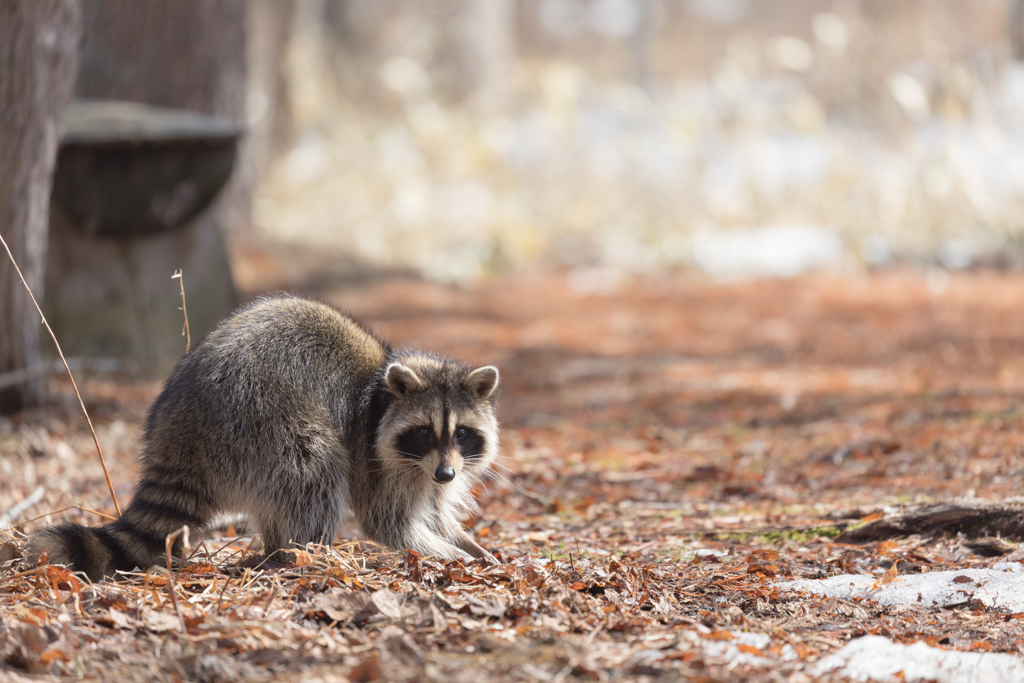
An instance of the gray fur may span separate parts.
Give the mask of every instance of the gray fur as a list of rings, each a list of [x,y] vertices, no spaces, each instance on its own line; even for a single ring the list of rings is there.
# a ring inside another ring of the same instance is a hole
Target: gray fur
[[[95,529],[69,524],[40,531],[29,541],[27,555],[33,563],[45,549],[52,563],[68,564],[96,579],[115,571],[154,565],[164,554],[164,538],[184,524],[199,530],[225,514],[242,512],[262,535],[266,553],[314,542],[331,542],[343,519],[350,514],[368,537],[391,549],[409,549],[446,559],[490,556],[465,533],[460,521],[471,501],[471,490],[493,461],[498,447],[495,395],[499,371],[489,366],[472,370],[460,362],[415,351],[397,351],[354,321],[326,305],[298,297],[282,296],[259,300],[225,320],[179,363],[149,412],[142,441],[141,474],[133,499],[117,522]],[[453,472],[455,477],[445,484],[437,477]]]

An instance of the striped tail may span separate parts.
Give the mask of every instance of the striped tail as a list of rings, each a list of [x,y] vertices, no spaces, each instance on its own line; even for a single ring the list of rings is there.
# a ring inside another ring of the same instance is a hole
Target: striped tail
[[[74,571],[85,573],[93,582],[112,575],[119,569],[131,569],[136,566],[147,567],[153,562],[145,560],[156,557],[156,549],[145,558],[134,555],[122,543],[115,528],[116,523],[100,527],[87,527],[77,524],[68,523],[45,529],[33,535],[26,546],[26,556],[30,565],[35,565],[42,555],[46,554],[50,564],[62,564],[68,566]]]
[[[163,561],[166,556],[166,537],[186,525],[197,532],[212,518],[213,506],[200,504],[197,496],[183,495],[180,490],[144,479],[137,488],[132,501],[117,521],[100,527],[91,527],[70,523],[44,529],[33,535],[26,546],[26,558],[33,567],[45,551],[51,564],[64,564],[96,581],[117,571],[129,571],[136,567],[144,569]],[[174,543],[173,554],[180,555],[183,540],[179,537]]]

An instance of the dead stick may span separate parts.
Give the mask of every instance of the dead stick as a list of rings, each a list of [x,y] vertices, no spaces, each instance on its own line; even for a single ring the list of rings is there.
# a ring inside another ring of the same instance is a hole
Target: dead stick
[[[182,309],[184,317],[184,325],[182,335],[187,337],[186,350],[186,356],[190,350],[190,335],[189,324],[187,315],[186,300],[183,283],[183,274],[182,270],[177,270],[171,279],[179,279],[182,302]]]
[[[43,518],[51,515],[55,515],[68,510],[75,509],[96,515],[115,522],[117,518],[95,510],[78,505],[72,505],[57,510],[51,511],[25,521],[20,524],[23,525]]]
[[[187,632],[184,619],[177,600],[173,577],[171,556],[172,558],[172,548],[175,541],[179,536],[183,536],[183,549],[187,551],[189,548],[189,527],[184,524],[181,528],[166,537],[165,542],[167,559],[168,581],[169,591],[172,603],[179,620],[182,634]]]
[[[0,241],[3,245],[16,271],[32,302],[40,316],[43,323],[50,335],[67,372],[91,432],[100,462],[117,515],[120,517],[121,513],[112,485],[99,442],[75,380],[56,338],[33,294],[17,264],[9,247],[4,239],[0,235]]]
[[[43,572],[47,567],[48,566],[39,567],[5,577],[0,577],[0,583],[4,583],[19,578],[23,578]]]

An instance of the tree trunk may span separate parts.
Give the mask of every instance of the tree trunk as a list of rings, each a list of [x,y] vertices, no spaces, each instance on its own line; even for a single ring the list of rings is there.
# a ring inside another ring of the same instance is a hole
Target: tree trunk
[[[77,69],[81,24],[81,7],[78,0],[4,0],[0,5],[0,230],[37,299],[42,299],[45,274],[50,191],[63,114],[71,98]],[[41,327],[39,318],[14,269],[3,252],[0,265],[0,372],[34,367],[40,363],[39,335]],[[0,390],[0,412],[9,412],[38,403],[44,397],[45,381],[40,379]]]
[[[287,148],[292,130],[290,104],[290,92],[285,65],[296,16],[296,0],[250,0],[248,23],[248,90],[247,113],[250,129],[243,151],[242,170],[255,176],[252,185],[275,159]]]
[[[1024,0],[1011,0],[1009,35],[1013,57],[1016,61],[1024,61]]]

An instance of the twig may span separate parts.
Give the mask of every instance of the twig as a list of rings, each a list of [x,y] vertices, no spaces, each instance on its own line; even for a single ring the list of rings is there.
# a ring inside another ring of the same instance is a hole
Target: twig
[[[112,521],[116,521],[117,518],[92,509],[77,505],[72,505],[56,510],[50,511],[38,516],[22,522],[22,524],[27,524],[31,522],[36,521],[50,515],[55,515],[68,510],[74,509],[93,514]]]
[[[227,577],[227,580],[222,589],[217,601],[215,610],[218,615],[221,609],[221,604],[228,586],[233,578],[231,577]]]
[[[14,579],[28,577],[42,572],[46,570],[47,566],[42,566],[5,577],[0,577],[0,583],[5,583]]]
[[[8,524],[17,519],[20,514],[40,501],[45,494],[45,488],[40,484],[30,495],[12,507],[0,517],[0,524]]]
[[[0,235],[0,241],[3,245],[16,271],[32,302],[40,316],[43,323],[51,337],[67,372],[91,432],[100,462],[117,515],[120,517],[121,513],[98,439],[78,388],[72,373],[64,356],[55,335],[42,312],[11,251],[5,240]]]
[[[172,277],[172,279],[179,279],[182,302],[182,309],[184,317],[184,325],[182,333],[182,336],[186,336],[186,356],[190,350],[190,335],[189,324],[187,315],[186,300],[183,283],[183,271],[178,269]]]
[[[189,548],[189,526],[184,524],[181,528],[166,537],[165,542],[167,560],[168,580],[169,591],[172,603],[179,620],[182,634],[187,632],[185,622],[177,600],[173,577],[172,562],[172,550],[175,540],[182,535],[183,543],[183,549],[187,551]]]

